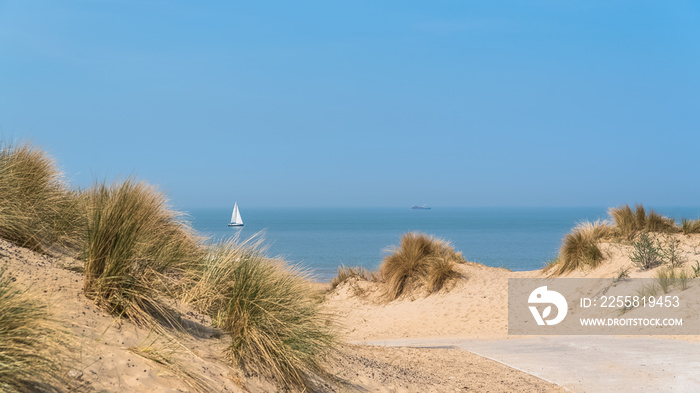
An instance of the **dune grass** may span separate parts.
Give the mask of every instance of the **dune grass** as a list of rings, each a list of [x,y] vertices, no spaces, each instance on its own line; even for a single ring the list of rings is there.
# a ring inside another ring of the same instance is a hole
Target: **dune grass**
[[[339,285],[351,279],[357,278],[357,279],[365,281],[378,281],[377,274],[368,270],[363,267],[347,267],[342,265],[338,267],[338,272],[336,276],[331,280],[330,285],[330,290],[334,290]]]
[[[700,229],[700,223],[688,222],[684,225],[684,229],[680,228],[672,218],[663,216],[652,210],[647,212],[642,204],[636,204],[634,210],[627,204],[608,209],[613,224],[597,221],[593,223],[587,222],[580,224],[564,237],[556,265],[556,269],[548,265],[545,271],[558,275],[586,267],[594,268],[602,262],[604,257],[599,247],[599,242],[610,241],[621,241],[630,242],[641,235],[651,232],[670,234],[682,232],[692,232],[695,224]]]
[[[413,292],[422,286],[430,293],[438,291],[448,282],[460,275],[454,269],[454,264],[466,262],[461,253],[455,252],[450,243],[440,239],[420,233],[409,233],[403,235],[399,245],[390,248],[391,253],[385,258],[380,267],[379,272],[380,276],[387,286],[387,297],[390,301],[398,298],[405,294]]]
[[[659,287],[663,291],[664,295],[670,291],[672,286],[676,284],[677,278],[675,269],[671,268],[667,268],[665,269],[658,269],[656,276],[656,281]]]
[[[99,184],[86,191],[88,218],[87,238],[84,251],[85,267],[84,291],[86,295],[111,314],[124,317],[134,322],[151,324],[157,319],[172,326],[178,326],[178,319],[161,300],[164,295],[172,295],[177,287],[177,279],[183,277],[185,273],[201,256],[201,250],[183,217],[169,208],[163,195],[145,183],[128,179],[111,185]]]
[[[53,246],[59,246],[65,249],[77,249],[82,240],[85,226],[85,216],[80,204],[79,193],[68,190],[54,162],[46,153],[28,144],[13,145],[4,143],[0,148],[0,236],[20,246],[43,252]]]
[[[681,230],[684,235],[686,235],[700,233],[700,219],[695,219],[695,220],[683,218],[681,222]]]
[[[677,233],[681,231],[672,218],[666,217],[659,214],[652,210],[647,213],[642,204],[636,204],[634,211],[627,204],[609,209],[609,213],[615,224],[615,230],[617,235],[624,240],[631,240],[640,233],[645,232],[673,233]]]
[[[543,267],[542,268],[542,272],[544,273],[553,272],[555,267],[557,267],[560,262],[559,259],[559,255],[556,256],[551,258],[545,262]]]
[[[285,388],[308,388],[313,375],[325,375],[321,366],[336,346],[336,339],[326,317],[320,311],[320,297],[304,273],[268,257],[260,241],[239,242],[233,241],[206,248],[193,233],[183,216],[169,208],[165,197],[153,187],[130,178],[110,184],[102,183],[83,191],[72,191],[65,186],[54,163],[45,153],[28,145],[14,146],[4,145],[0,151],[0,236],[24,247],[42,251],[57,244],[77,252],[84,263],[84,293],[109,314],[158,329],[164,326],[181,328],[179,314],[169,306],[174,298],[183,299],[210,315],[215,325],[228,333],[232,339],[226,354],[237,366],[272,378]],[[45,311],[20,293],[9,289],[8,282],[0,273],[0,391],[42,391],[41,386],[30,381],[51,381],[54,363],[43,356],[51,345],[40,346],[49,336],[48,323],[44,323]],[[201,381],[161,353],[139,351],[192,383],[193,390],[204,389]]]
[[[585,222],[578,225],[569,233],[565,235],[554,274],[561,274],[587,267],[593,268],[599,265],[603,261],[604,256],[598,244],[601,240],[609,238],[613,233],[613,228],[605,222],[597,221],[593,223],[589,222]]]
[[[192,273],[196,275],[192,282],[196,283],[188,293],[185,299],[201,311],[211,316],[214,325],[229,333],[231,341],[226,354],[232,362],[245,370],[270,377],[285,388],[309,388],[311,376],[323,374],[322,365],[335,346],[335,336],[327,325],[327,318],[319,311],[320,299],[303,273],[267,256],[261,240],[257,238],[242,242],[235,239],[213,246],[203,264]]]
[[[57,360],[53,355],[60,350],[57,338],[60,334],[60,330],[57,324],[49,317],[46,306],[40,302],[27,291],[21,290],[13,284],[3,268],[0,268],[0,391],[9,393],[20,392],[54,392],[62,383]]]

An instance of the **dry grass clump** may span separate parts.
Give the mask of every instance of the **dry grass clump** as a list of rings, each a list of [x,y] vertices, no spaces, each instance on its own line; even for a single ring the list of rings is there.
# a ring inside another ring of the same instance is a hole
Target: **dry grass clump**
[[[286,267],[282,262],[267,257],[259,239],[242,242],[234,239],[212,247],[202,266],[193,272],[195,284],[186,299],[198,309],[212,317],[213,324],[230,334],[231,342],[226,353],[232,361],[245,370],[268,376],[285,388],[309,388],[311,375],[323,374],[321,365],[335,346],[335,338],[327,324],[327,320],[320,310],[320,298],[300,271]]]
[[[330,290],[334,290],[339,285],[349,280],[353,279],[357,279],[365,281],[378,281],[377,273],[369,271],[363,267],[347,267],[342,265],[338,267],[338,274],[331,281],[330,286]]]
[[[665,294],[672,290],[672,287],[675,286],[679,287],[679,289],[683,290],[687,289],[689,277],[687,270],[679,269],[678,271],[672,267],[667,268],[658,270],[656,276],[656,282],[658,286],[663,292]]]
[[[588,222],[578,226],[565,236],[561,250],[556,264],[557,268],[554,274],[561,274],[587,266],[597,267],[604,258],[597,244],[602,241],[632,241],[639,236],[651,232],[671,234],[682,232],[687,233],[700,232],[700,220],[683,220],[683,226],[679,228],[674,219],[660,215],[652,210],[647,212],[641,204],[636,204],[634,210],[628,205],[624,205],[609,209],[609,214],[613,221],[613,225],[599,222],[593,223]],[[675,265],[681,263],[675,248],[671,245],[668,258]],[[544,271],[552,271],[551,263]]]
[[[27,144],[18,145],[2,144],[0,148],[0,236],[18,245],[37,251],[43,251],[52,246],[59,246],[76,249],[82,240],[85,218],[79,202],[78,194],[69,190],[64,183],[54,161],[43,152]]]
[[[695,220],[683,218],[681,222],[681,229],[683,234],[686,235],[691,234],[700,233],[700,219],[695,219]]]
[[[438,257],[432,260],[427,269],[426,286],[429,293],[434,293],[439,291],[448,283],[460,277],[460,274],[454,270],[454,260],[442,257]]]
[[[425,287],[429,293],[437,292],[449,281],[460,275],[454,270],[454,263],[466,263],[461,253],[455,251],[448,242],[425,234],[409,232],[403,235],[399,246],[391,247],[391,254],[386,257],[380,267],[380,275],[387,286],[387,296],[389,300],[397,299],[403,294],[412,292],[421,287]]]
[[[578,225],[569,233],[565,235],[558,259],[556,274],[561,274],[579,269],[587,266],[592,268],[598,266],[604,258],[603,254],[597,244],[602,240],[610,238],[613,234],[613,228],[605,222],[597,221],[593,223],[589,222],[585,222]]]
[[[168,310],[161,298],[173,290],[177,279],[182,277],[187,269],[194,264],[201,255],[200,247],[181,215],[169,209],[163,195],[147,184],[129,179],[111,185],[99,184],[86,192],[88,215],[87,239],[84,252],[85,264],[85,276],[84,289],[86,296],[94,299],[97,304],[112,314],[124,317],[138,323],[150,323],[156,317],[173,326],[177,326],[177,317]]]
[[[554,257],[545,262],[544,266],[542,267],[542,271],[543,273],[547,273],[551,271],[556,267],[557,267],[560,261],[559,262],[559,257],[558,255]]]
[[[621,206],[609,209],[609,214],[612,218],[615,224],[617,235],[626,240],[631,240],[638,234],[643,232],[678,233],[680,230],[673,219],[659,214],[652,210],[648,214],[642,204],[636,204],[634,212],[627,204]]]
[[[42,152],[25,145],[18,147],[7,146],[0,148],[0,236],[25,247],[43,251],[56,244],[80,251],[85,264],[84,293],[101,307],[113,315],[162,330],[162,325],[181,328],[179,314],[167,306],[173,298],[183,298],[211,316],[214,324],[230,334],[231,342],[227,354],[233,362],[246,370],[258,372],[272,378],[285,388],[308,388],[313,375],[324,375],[321,365],[337,343],[326,318],[320,311],[320,297],[312,287],[305,274],[267,257],[260,241],[239,242],[235,240],[208,249],[202,246],[182,216],[169,208],[163,195],[150,185],[129,179],[108,185],[103,183],[79,193],[65,187],[52,161]],[[52,366],[61,363],[49,361],[47,339],[51,334],[44,309],[11,288],[0,271],[0,391],[43,391],[43,382],[51,383],[54,375]],[[195,390],[206,391],[205,383],[161,351],[139,350],[140,354],[154,360],[181,377]]]
[[[0,391],[9,393],[20,392],[55,392],[54,387],[62,384],[57,362],[53,355],[59,350],[56,339],[60,331],[56,323],[49,318],[46,306],[37,301],[27,292],[16,288],[6,274],[4,269],[0,269]]]

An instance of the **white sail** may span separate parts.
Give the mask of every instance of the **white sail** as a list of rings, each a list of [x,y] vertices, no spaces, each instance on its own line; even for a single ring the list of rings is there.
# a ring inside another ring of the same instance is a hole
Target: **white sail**
[[[242,226],[243,224],[243,220],[242,220],[236,201],[232,214],[231,221],[229,225],[230,226]]]

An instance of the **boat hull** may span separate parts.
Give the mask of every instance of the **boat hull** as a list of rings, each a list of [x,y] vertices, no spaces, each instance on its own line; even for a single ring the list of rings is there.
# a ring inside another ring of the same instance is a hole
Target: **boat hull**
[[[239,224],[229,223],[228,226],[231,227],[242,227],[245,225],[243,224]]]

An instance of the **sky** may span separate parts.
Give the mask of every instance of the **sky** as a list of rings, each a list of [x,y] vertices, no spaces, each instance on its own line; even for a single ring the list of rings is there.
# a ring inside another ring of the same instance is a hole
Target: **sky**
[[[29,140],[54,156],[69,182],[77,188],[130,175],[159,186],[176,206],[195,208],[233,205],[263,207],[405,207],[414,204],[441,206],[608,206],[639,202],[649,206],[700,206],[700,1],[535,1],[286,1],[70,0],[66,1],[0,0],[0,138],[5,142]]]

